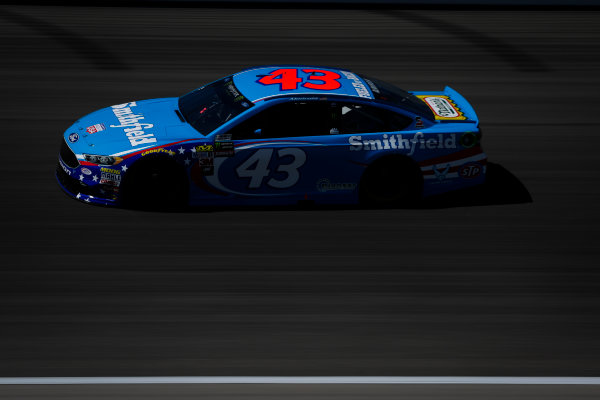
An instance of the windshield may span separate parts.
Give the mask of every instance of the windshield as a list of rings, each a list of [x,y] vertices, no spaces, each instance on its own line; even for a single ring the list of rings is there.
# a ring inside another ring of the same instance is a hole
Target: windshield
[[[179,98],[179,108],[185,119],[189,123],[200,133],[205,136],[220,126],[253,106],[237,89],[230,76],[195,90]]]
[[[422,101],[412,94],[386,82],[379,80],[363,76],[360,77],[368,84],[376,99],[381,101],[390,103],[394,105],[431,120],[435,119],[431,109]]]

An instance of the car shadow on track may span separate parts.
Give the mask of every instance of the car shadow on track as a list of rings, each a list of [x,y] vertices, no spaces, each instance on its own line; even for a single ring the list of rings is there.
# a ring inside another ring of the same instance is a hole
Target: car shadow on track
[[[522,182],[513,174],[499,164],[488,162],[487,167],[486,180],[484,184],[473,187],[428,197],[420,201],[418,205],[403,207],[384,207],[399,209],[437,209],[461,207],[530,203],[533,201],[529,192]],[[176,212],[209,212],[232,211],[253,211],[318,210],[340,210],[363,209],[373,209],[377,208],[358,205],[315,205],[309,202],[293,206],[239,206],[217,207],[192,207],[180,210],[172,210]]]
[[[409,206],[371,207],[362,205],[316,205],[309,201],[289,206],[248,206],[244,205],[234,206],[197,206],[178,209],[150,210],[152,209],[129,208],[137,211],[181,213],[205,213],[229,211],[298,211],[309,210],[313,211],[371,209],[443,209],[447,208],[481,206],[532,203],[533,199],[525,186],[515,175],[499,164],[487,162],[486,183],[481,185],[427,197],[421,200],[418,204]]]
[[[486,183],[473,187],[428,197],[422,200],[420,205],[415,208],[433,209],[457,207],[480,206],[510,204],[531,203],[533,200],[529,192],[525,186],[515,175],[499,164],[487,162]]]

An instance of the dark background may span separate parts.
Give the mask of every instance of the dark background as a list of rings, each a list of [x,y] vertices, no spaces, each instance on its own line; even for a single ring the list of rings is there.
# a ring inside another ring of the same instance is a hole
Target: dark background
[[[179,375],[600,375],[598,237],[599,66],[600,15],[596,9],[392,9],[281,8],[57,7],[0,5],[0,117],[2,137],[0,218],[2,222],[0,285],[0,376]],[[439,90],[448,84],[464,95],[478,111],[484,133],[483,144],[495,171],[486,188],[430,201],[421,209],[251,209],[156,213],[95,207],[72,200],[61,192],[53,177],[61,135],[75,119],[98,108],[133,100],[177,95],[248,66],[270,63],[295,63],[340,66],[389,81],[409,90]]]

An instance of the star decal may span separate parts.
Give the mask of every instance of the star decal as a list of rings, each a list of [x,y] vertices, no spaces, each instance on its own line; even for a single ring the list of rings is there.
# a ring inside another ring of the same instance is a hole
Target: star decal
[[[190,150],[192,153],[196,153],[196,150],[193,146]]]
[[[175,152],[171,150],[168,151],[169,155],[170,156],[174,156],[175,154]]]
[[[79,192],[76,196],[77,199],[81,198],[81,194]]]
[[[126,171],[128,168],[125,164],[122,168],[122,171],[125,172],[126,172]]]
[[[80,174],[79,179],[81,181],[83,181],[84,177],[82,174]]]
[[[178,149],[179,153],[180,154],[184,154],[185,150],[183,147],[181,147]]]
[[[191,161],[190,159],[186,159],[185,161],[185,165],[189,165]]]
[[[92,178],[94,182],[97,182],[98,178],[95,174]]]

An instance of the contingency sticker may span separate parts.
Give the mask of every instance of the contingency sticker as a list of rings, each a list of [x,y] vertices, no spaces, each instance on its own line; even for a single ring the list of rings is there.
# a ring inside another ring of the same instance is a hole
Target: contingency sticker
[[[214,171],[214,146],[211,144],[205,144],[201,145],[195,146],[195,156],[198,160],[192,168],[192,175],[196,175],[205,176],[213,175]]]
[[[465,120],[466,118],[462,112],[451,99],[447,96],[418,95],[416,96],[422,99],[431,109],[435,115],[435,119],[440,120]]]
[[[235,154],[234,144],[232,140],[230,134],[221,134],[216,136],[214,144],[214,157],[233,157]]]
[[[100,124],[95,124],[87,127],[85,131],[89,134],[93,134],[98,132],[103,131],[106,129],[105,125],[102,123],[98,123]]]

